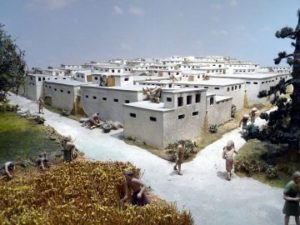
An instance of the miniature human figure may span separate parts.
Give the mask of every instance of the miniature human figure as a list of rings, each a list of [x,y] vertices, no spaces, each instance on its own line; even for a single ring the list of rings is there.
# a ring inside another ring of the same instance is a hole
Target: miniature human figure
[[[242,118],[239,124],[239,128],[240,126],[243,132],[245,129],[246,129],[249,118],[249,115],[247,114],[245,114]]]
[[[43,110],[44,106],[44,102],[41,96],[38,101],[39,113],[39,114],[44,113]]]
[[[174,170],[177,170],[178,174],[178,175],[182,175],[181,170],[181,165],[184,159],[184,148],[182,144],[180,144],[177,146],[176,159],[176,164],[174,166]],[[177,167],[178,165],[178,169]]]
[[[71,136],[65,136],[62,141],[62,145],[64,154],[64,161],[69,162],[73,160],[73,155],[75,150],[75,146],[73,142],[72,143],[72,139]]]
[[[152,99],[151,101],[155,103],[159,103],[160,102],[161,94],[161,89],[160,87],[156,87],[151,91],[152,93]]]
[[[161,89],[160,87],[150,88],[146,87],[148,88],[143,88],[143,92],[146,97],[144,100],[150,100],[151,102],[158,103],[160,102],[161,94]]]
[[[3,175],[9,180],[13,178],[13,172],[15,169],[15,164],[13,162],[9,161],[5,163],[1,169],[2,172],[0,173]]]
[[[145,192],[146,190],[146,188],[142,181],[138,179],[133,177],[133,172],[129,171],[128,171],[124,173],[126,181],[126,185],[125,183],[124,188],[125,195],[120,201],[121,205],[122,205],[129,199],[131,199],[131,203],[134,205],[143,206],[150,203],[150,202]]]
[[[100,113],[96,113],[92,114],[89,118],[88,123],[89,121],[89,127],[92,129],[100,125]]]
[[[235,149],[234,142],[231,140],[230,139],[227,143],[227,144],[223,149],[223,157],[226,161],[226,168],[227,178],[229,181],[231,180],[233,165],[234,154],[238,154],[236,150]]]
[[[253,108],[252,108],[249,114],[251,123],[255,123],[256,116],[257,110],[257,108],[255,107]]]
[[[100,81],[99,86],[107,86],[107,79],[106,75],[104,75],[100,77]]]
[[[290,216],[294,216],[295,218],[296,225],[300,225],[299,220],[300,211],[299,207],[300,197],[299,198],[300,190],[300,171],[296,171],[293,175],[291,181],[285,186],[283,194],[283,197],[285,201],[283,212],[285,214],[284,223],[286,225],[288,225]]]
[[[49,167],[48,163],[49,161],[47,157],[46,153],[42,153],[44,154],[40,154],[36,162],[38,167],[42,170],[44,170],[47,166],[47,168]]]

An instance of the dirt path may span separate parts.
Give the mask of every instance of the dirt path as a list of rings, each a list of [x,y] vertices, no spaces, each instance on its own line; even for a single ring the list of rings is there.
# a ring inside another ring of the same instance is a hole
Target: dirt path
[[[45,110],[46,124],[50,125],[63,135],[68,134],[75,138],[75,143],[80,150],[85,153],[86,158],[97,160],[112,160],[129,161],[142,169],[144,182],[152,188],[155,194],[168,201],[176,201],[178,206],[190,210],[194,218],[196,225],[272,225],[282,225],[283,217],[281,210],[283,205],[282,190],[278,188],[274,188],[256,181],[250,178],[242,178],[234,176],[231,182],[224,179],[224,161],[221,156],[222,148],[226,144],[227,140],[232,139],[235,143],[238,150],[245,142],[241,137],[238,129],[231,131],[215,142],[205,148],[193,161],[183,164],[183,176],[176,175],[173,170],[172,164],[140,148],[127,144],[121,140],[122,135],[122,131],[115,131],[109,134],[102,133],[102,130],[89,130],[80,126],[78,122]],[[38,108],[36,103],[24,98],[12,95],[10,98],[12,103],[19,104],[23,110],[29,110],[33,113],[37,113]],[[258,120],[259,123],[263,122]]]

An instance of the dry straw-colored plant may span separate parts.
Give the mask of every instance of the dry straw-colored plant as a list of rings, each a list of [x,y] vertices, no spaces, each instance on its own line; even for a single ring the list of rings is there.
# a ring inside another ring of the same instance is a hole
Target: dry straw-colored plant
[[[44,173],[32,178],[16,178],[9,182],[0,181],[0,193],[1,197],[0,206],[0,224],[6,225],[11,224],[44,224],[48,225],[65,224],[90,224],[113,225],[186,225],[193,224],[190,213],[185,211],[179,212],[175,205],[166,203],[162,201],[158,203],[150,204],[143,207],[139,207],[128,204],[122,208],[119,203],[124,194],[124,181],[123,171],[131,169],[138,178],[140,171],[129,163],[113,162],[72,162]]]

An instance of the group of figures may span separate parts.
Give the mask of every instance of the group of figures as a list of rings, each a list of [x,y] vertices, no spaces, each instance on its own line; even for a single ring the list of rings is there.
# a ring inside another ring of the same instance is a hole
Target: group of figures
[[[247,126],[250,118],[250,121],[253,125],[255,122],[255,120],[258,113],[258,109],[255,107],[253,108],[252,108],[250,112],[248,113],[250,114],[244,114],[239,124],[239,127],[243,128],[242,129],[242,131],[245,131],[247,127]]]
[[[229,140],[226,145],[223,149],[223,153],[222,156],[224,160],[225,158],[226,164],[226,170],[227,180],[231,181],[233,167],[234,157],[235,154],[239,154],[238,153],[235,148],[234,142],[231,140]],[[177,170],[178,175],[183,175],[181,171],[182,164],[184,160],[184,156],[185,148],[184,143],[180,143],[177,145],[176,154],[176,158],[174,167],[173,167],[176,172]]]
[[[65,162],[70,162],[78,157],[78,152],[72,140],[71,136],[66,136],[62,138],[61,144],[63,148],[62,150],[63,152],[63,158]],[[0,169],[0,179],[11,180],[13,177],[14,172],[16,168],[16,165],[22,165],[22,163],[18,162],[8,161],[4,163],[4,164]],[[41,170],[45,170],[46,168],[50,168],[50,165],[49,161],[48,156],[45,152],[40,154],[39,153],[38,157],[35,162],[36,166]]]
[[[14,172],[18,163],[12,161],[8,161],[4,163],[4,165],[0,168],[1,174],[0,172],[1,176],[0,179],[11,180],[13,177]],[[46,153],[42,153],[41,155],[40,153],[36,161],[36,166],[41,170],[45,170],[45,169],[50,167],[48,158]]]
[[[151,88],[145,87],[147,88],[143,88],[143,94],[146,96],[144,100],[149,100],[154,103],[159,103],[161,98],[161,93],[162,91],[160,87]]]

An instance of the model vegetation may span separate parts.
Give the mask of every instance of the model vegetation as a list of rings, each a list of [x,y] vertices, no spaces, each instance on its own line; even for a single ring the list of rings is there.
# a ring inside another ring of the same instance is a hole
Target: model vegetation
[[[27,116],[25,117],[18,116],[15,112],[0,112],[0,163],[3,163],[8,160],[11,160],[23,162],[25,161],[27,162],[31,161],[34,165],[35,158],[38,154],[42,152],[53,153],[57,152],[60,153],[61,147],[59,143],[59,137],[53,129],[49,127],[38,125],[38,121],[34,120],[38,117]],[[6,109],[10,105],[6,105]]]
[[[24,51],[20,50],[20,49],[12,38],[4,29],[4,25],[0,23],[0,101],[5,99],[6,95],[8,91],[13,90],[18,94],[19,88],[24,81],[25,75],[25,67],[26,65],[24,59]]]
[[[283,80],[277,85],[273,87],[268,91],[267,95],[271,95],[273,98],[272,102],[276,105],[278,109],[270,113],[269,116],[264,114],[260,116],[268,121],[268,125],[258,136],[265,140],[269,139],[273,142],[278,143],[284,143],[289,144],[290,147],[294,149],[298,149],[300,140],[300,11],[298,11],[298,16],[299,18],[298,23],[295,29],[289,27],[285,27],[275,33],[277,38],[289,38],[296,41],[292,42],[292,44],[295,48],[294,52],[290,54],[283,52],[278,53],[278,57],[274,59],[275,64],[279,64],[282,59],[286,59],[288,64],[293,67],[292,74],[292,79],[287,81]],[[286,86],[292,84],[293,88],[293,92],[290,96],[286,96]]]
[[[289,27],[285,27],[275,33],[276,38],[289,38],[293,40],[292,44],[295,48],[294,52],[290,54],[283,52],[278,53],[278,57],[274,59],[275,64],[279,64],[282,59],[286,59],[287,63],[293,68],[292,73],[292,79],[288,80],[283,79],[275,86],[268,91],[259,93],[259,97],[271,96],[271,101],[278,109],[269,113],[263,113],[259,116],[267,121],[267,125],[261,130],[256,126],[252,124],[246,128],[247,131],[245,137],[247,140],[256,138],[260,141],[252,141],[246,144],[241,150],[241,154],[237,157],[236,170],[243,172],[250,176],[257,174],[264,174],[263,178],[273,179],[277,180],[277,184],[282,185],[282,180],[287,181],[289,176],[296,170],[300,169],[299,161],[300,133],[300,12],[298,9],[298,23],[295,29]],[[285,92],[288,85],[293,85],[293,92],[289,95]]]
[[[122,224],[135,225],[142,224],[146,225],[150,224],[155,225],[159,224],[168,225],[186,225],[193,224],[190,214],[185,211],[179,213],[175,206],[161,201],[157,203],[152,203],[142,207],[129,204],[121,207],[120,200],[124,195],[124,171],[129,169],[134,172],[135,176],[139,176],[140,171],[129,163],[113,162],[93,162],[81,161],[62,165],[43,173],[29,179],[18,177],[9,182],[0,181],[0,192],[1,196],[0,207],[0,224],[69,224],[96,224],[109,225]]]

